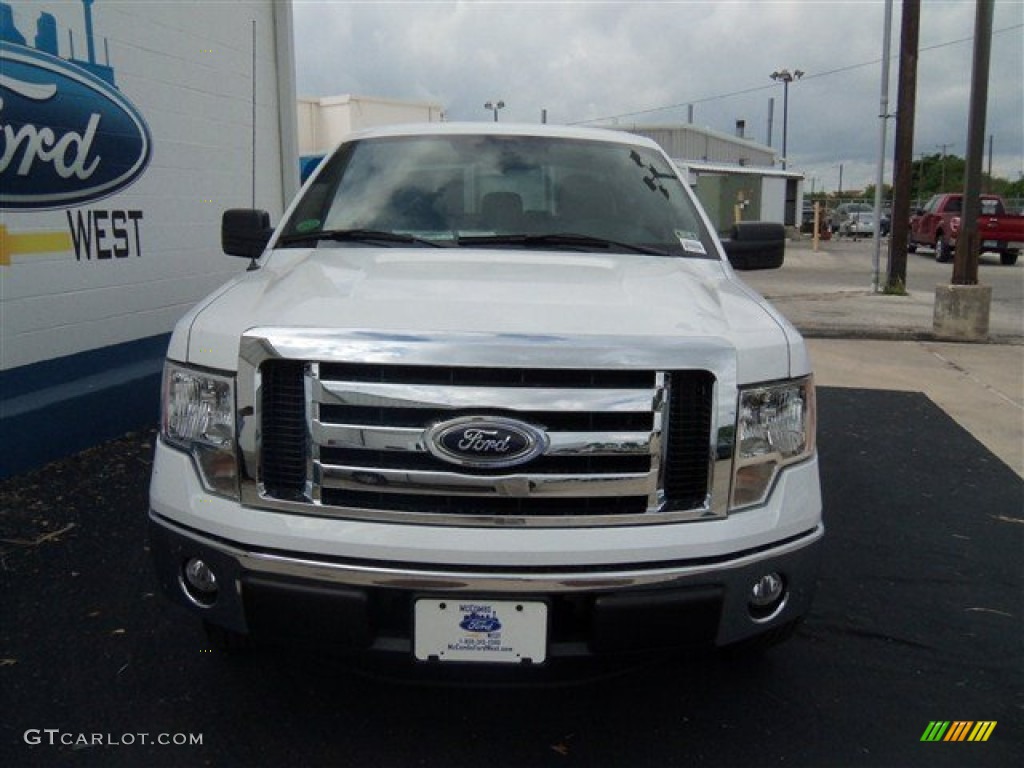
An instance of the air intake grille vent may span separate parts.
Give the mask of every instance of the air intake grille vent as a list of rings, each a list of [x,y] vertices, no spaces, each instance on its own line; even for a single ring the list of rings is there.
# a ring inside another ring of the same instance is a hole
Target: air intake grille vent
[[[262,379],[261,416],[262,422],[262,447],[261,478],[267,494],[284,499],[299,500],[304,497],[308,460],[307,422],[304,377],[305,366],[302,362],[276,360],[265,362],[261,369]]]

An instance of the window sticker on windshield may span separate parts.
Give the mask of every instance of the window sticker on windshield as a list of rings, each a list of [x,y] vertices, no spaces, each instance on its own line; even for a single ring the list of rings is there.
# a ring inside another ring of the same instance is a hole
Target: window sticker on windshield
[[[319,228],[321,223],[319,219],[308,219],[300,222],[295,226],[295,231],[301,233],[306,233],[314,231]]]
[[[675,233],[683,249],[688,253],[693,253],[706,256],[706,250],[695,233],[680,230],[676,230]]]

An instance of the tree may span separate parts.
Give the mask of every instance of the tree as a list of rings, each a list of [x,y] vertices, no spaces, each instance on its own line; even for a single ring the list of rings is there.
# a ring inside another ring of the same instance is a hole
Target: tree
[[[865,189],[862,196],[868,200],[874,200],[875,194],[875,184],[870,184]],[[891,185],[883,184],[882,196],[884,200],[891,200],[892,198],[893,189]]]
[[[1024,198],[1024,175],[1018,180],[1011,182],[1001,179],[995,179],[996,185],[1000,182],[1005,182],[1005,186],[1000,189],[994,189],[995,193],[1007,198]]]
[[[963,190],[965,162],[961,157],[954,155],[944,155],[938,153],[925,156],[912,163],[914,186],[913,196],[922,202],[935,194]]]

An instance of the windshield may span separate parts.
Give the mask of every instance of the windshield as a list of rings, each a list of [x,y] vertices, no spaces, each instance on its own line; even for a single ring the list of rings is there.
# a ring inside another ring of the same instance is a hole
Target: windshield
[[[480,247],[511,245],[540,249],[634,252],[716,259],[714,247],[677,175],[662,154],[644,147],[608,142],[547,137],[492,135],[437,135],[369,139],[348,143],[330,158],[287,222],[279,242],[283,245],[354,247],[365,245]]]

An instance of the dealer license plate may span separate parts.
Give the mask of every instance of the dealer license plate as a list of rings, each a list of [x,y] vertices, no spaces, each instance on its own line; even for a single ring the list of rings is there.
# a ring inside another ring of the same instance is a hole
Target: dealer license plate
[[[982,247],[987,248],[993,248],[998,247],[998,242],[993,240],[984,240]]]
[[[543,663],[546,657],[547,623],[547,605],[542,602],[472,600],[461,599],[420,599],[415,602],[415,632],[414,653],[418,660],[448,662],[452,661],[494,663]]]

